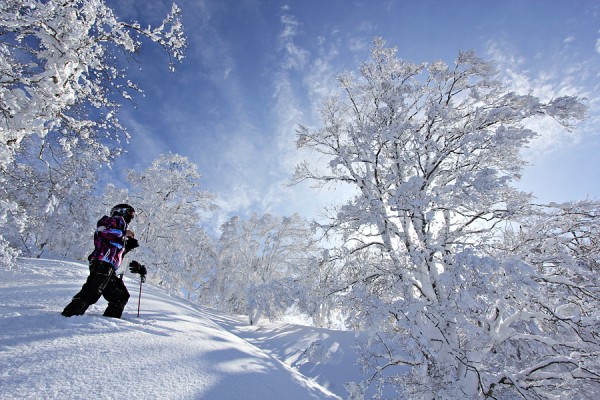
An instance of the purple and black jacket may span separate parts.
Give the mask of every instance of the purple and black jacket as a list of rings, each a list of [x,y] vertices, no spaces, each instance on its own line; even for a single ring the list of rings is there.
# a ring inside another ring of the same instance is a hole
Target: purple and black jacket
[[[127,229],[127,224],[124,219],[120,216],[111,217],[107,216],[103,216],[97,223],[97,227],[94,236],[94,250],[88,257],[88,261],[97,260],[109,263],[115,271],[120,267],[125,250],[126,233]]]

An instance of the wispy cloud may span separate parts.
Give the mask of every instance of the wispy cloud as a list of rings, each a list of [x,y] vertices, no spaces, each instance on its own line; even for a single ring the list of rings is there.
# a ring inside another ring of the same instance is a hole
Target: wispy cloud
[[[295,39],[299,32],[301,25],[299,21],[292,15],[287,13],[289,11],[289,7],[284,7],[283,10],[286,13],[281,16],[282,30],[279,36],[279,45],[284,54],[282,66],[285,69],[293,69],[300,70],[306,65],[310,52],[302,48],[295,43]]]
[[[590,87],[589,82],[583,81],[595,75],[591,70],[593,66],[580,60],[551,59],[545,58],[542,62],[534,63],[517,54],[507,44],[500,42],[490,42],[487,49],[488,55],[496,64],[506,84],[517,93],[535,95],[543,101],[548,101],[561,96],[570,95],[588,99],[596,97],[597,88]],[[583,135],[589,133],[585,128],[587,122],[581,125],[578,129],[568,132],[553,120],[536,120],[526,122],[528,127],[539,133],[538,137],[532,141],[527,156],[532,158],[541,157],[558,150],[577,143]],[[595,102],[588,101],[590,108],[588,119],[596,120],[600,114],[600,110]]]
[[[281,8],[281,29],[277,40],[279,44],[278,51],[279,60],[278,68],[273,77],[273,98],[274,104],[272,111],[274,122],[273,128],[276,133],[276,139],[271,146],[275,155],[273,168],[276,172],[271,183],[262,198],[262,207],[266,210],[290,213],[297,212],[310,218],[317,218],[321,208],[332,202],[335,195],[331,192],[319,192],[309,188],[308,184],[288,186],[296,166],[305,159],[317,162],[315,155],[296,148],[296,131],[299,124],[316,123],[317,108],[324,98],[330,95],[336,87],[335,74],[329,61],[338,55],[337,49],[331,46],[326,52],[323,47],[327,41],[323,36],[312,53],[299,44],[302,34],[302,23],[293,15],[290,7]]]
[[[273,90],[274,107],[272,111],[274,120],[275,141],[272,145],[276,158],[274,168],[278,172],[278,176],[270,186],[263,199],[263,205],[268,210],[282,208],[283,203],[294,203],[294,191],[299,189],[286,186],[298,161],[295,143],[295,133],[297,125],[305,118],[305,109],[303,105],[305,94],[298,77],[302,75],[310,60],[311,54],[297,43],[297,39],[301,32],[301,24],[291,12],[291,7],[282,7],[280,20],[281,28],[277,40],[279,44],[278,53],[280,60],[278,68],[274,75]]]

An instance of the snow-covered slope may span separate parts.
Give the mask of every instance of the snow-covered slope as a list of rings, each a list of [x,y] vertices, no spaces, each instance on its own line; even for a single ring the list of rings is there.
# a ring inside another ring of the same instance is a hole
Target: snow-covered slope
[[[263,321],[257,326],[251,326],[247,324],[247,318],[230,316],[224,316],[219,313],[210,314],[206,309],[207,316],[229,331],[255,345],[274,357],[297,370],[304,375],[313,379],[321,385],[343,398],[348,398],[348,393],[344,385],[350,381],[361,381],[362,373],[357,361],[355,333],[350,331],[338,331],[288,323]],[[368,391],[368,398],[373,395],[373,391]]]
[[[62,309],[79,289],[87,276],[87,265],[62,261],[22,259],[10,271],[0,270],[0,399],[14,399],[261,399],[331,399],[339,397],[275,358],[303,344],[294,342],[286,349],[273,347],[279,342],[260,338],[257,331],[245,331],[237,325],[235,318],[225,317],[169,296],[162,290],[147,284],[143,286],[141,314],[137,319],[138,283],[125,279],[132,296],[121,321],[101,316],[107,302],[102,299],[83,316],[68,318],[59,315]],[[247,337],[263,344],[270,344],[271,355],[223,328],[246,333]]]

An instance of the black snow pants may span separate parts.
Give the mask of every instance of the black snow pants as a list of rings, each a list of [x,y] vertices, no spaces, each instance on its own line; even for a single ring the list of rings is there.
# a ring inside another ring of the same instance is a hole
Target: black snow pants
[[[108,306],[103,315],[108,317],[119,318],[122,316],[123,310],[130,296],[128,291],[122,280],[115,273],[111,265],[105,262],[97,260],[92,260],[89,266],[90,274],[81,289],[73,298],[71,302],[63,309],[62,315],[69,317],[75,315],[83,315],[89,306],[97,302],[102,295],[108,302]]]

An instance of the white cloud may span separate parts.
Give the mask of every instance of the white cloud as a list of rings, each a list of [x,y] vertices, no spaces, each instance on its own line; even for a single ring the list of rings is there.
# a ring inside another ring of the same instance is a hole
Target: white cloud
[[[235,214],[236,215],[247,213],[251,210],[253,204],[259,202],[260,198],[255,188],[248,184],[238,183],[231,187],[229,192],[219,197],[217,203],[220,208],[220,214],[224,216],[224,218]]]
[[[275,103],[274,111],[276,119],[277,142],[277,151],[283,156],[279,157],[281,165],[289,168],[289,157],[295,149],[294,143],[296,125],[305,117],[301,105],[302,87],[290,77],[290,69],[303,70],[309,60],[310,52],[300,47],[295,41],[300,23],[294,15],[284,14],[281,18],[282,30],[279,36],[280,50],[283,55],[283,59],[280,65],[280,70],[276,73],[275,90],[273,96]]]
[[[281,21],[283,29],[279,37],[280,47],[284,52],[284,57],[282,65],[285,69],[301,69],[305,66],[310,54],[307,50],[303,49],[295,44],[294,40],[298,33],[301,25],[295,17],[289,14],[285,14],[281,16]]]
[[[327,58],[319,58],[314,60],[304,78],[304,82],[308,90],[308,95],[311,101],[311,106],[313,110],[316,110],[319,105],[322,104],[323,100],[335,93],[338,90],[337,81],[334,77],[342,71],[335,71]]]
[[[565,61],[561,58],[557,61],[546,58],[540,64],[532,64],[524,58],[519,56],[506,45],[498,42],[488,43],[488,54],[496,64],[504,81],[510,89],[521,94],[531,94],[538,97],[543,101],[549,101],[560,96],[571,95],[590,98],[589,87],[584,84],[582,77],[589,77],[590,73],[585,70],[589,67],[574,60]],[[526,153],[527,158],[543,157],[553,152],[576,144],[586,132],[582,128],[568,132],[554,120],[540,120],[528,121],[526,126],[540,134],[532,142]],[[591,118],[595,118],[600,109],[591,109]]]
[[[356,37],[352,37],[354,38],[349,38],[348,42],[348,46],[350,50],[356,53],[359,53],[367,51],[370,47],[370,43],[367,39]]]
[[[273,94],[274,105],[272,111],[274,122],[272,128],[276,134],[274,142],[269,145],[275,158],[273,162],[273,178],[261,195],[261,209],[269,212],[290,214],[296,212],[308,218],[318,218],[321,208],[340,198],[340,193],[317,191],[305,183],[288,187],[296,166],[305,159],[309,159],[311,163],[318,162],[314,154],[296,148],[296,130],[298,125],[316,123],[316,107],[337,88],[334,72],[330,61],[338,55],[337,46],[330,46],[326,51],[327,38],[321,36],[314,51],[315,57],[297,42],[300,32],[301,23],[287,9],[288,13],[281,18],[282,29],[278,39],[280,44],[279,50],[282,57],[279,69],[274,75]],[[300,71],[297,75],[293,70]]]

